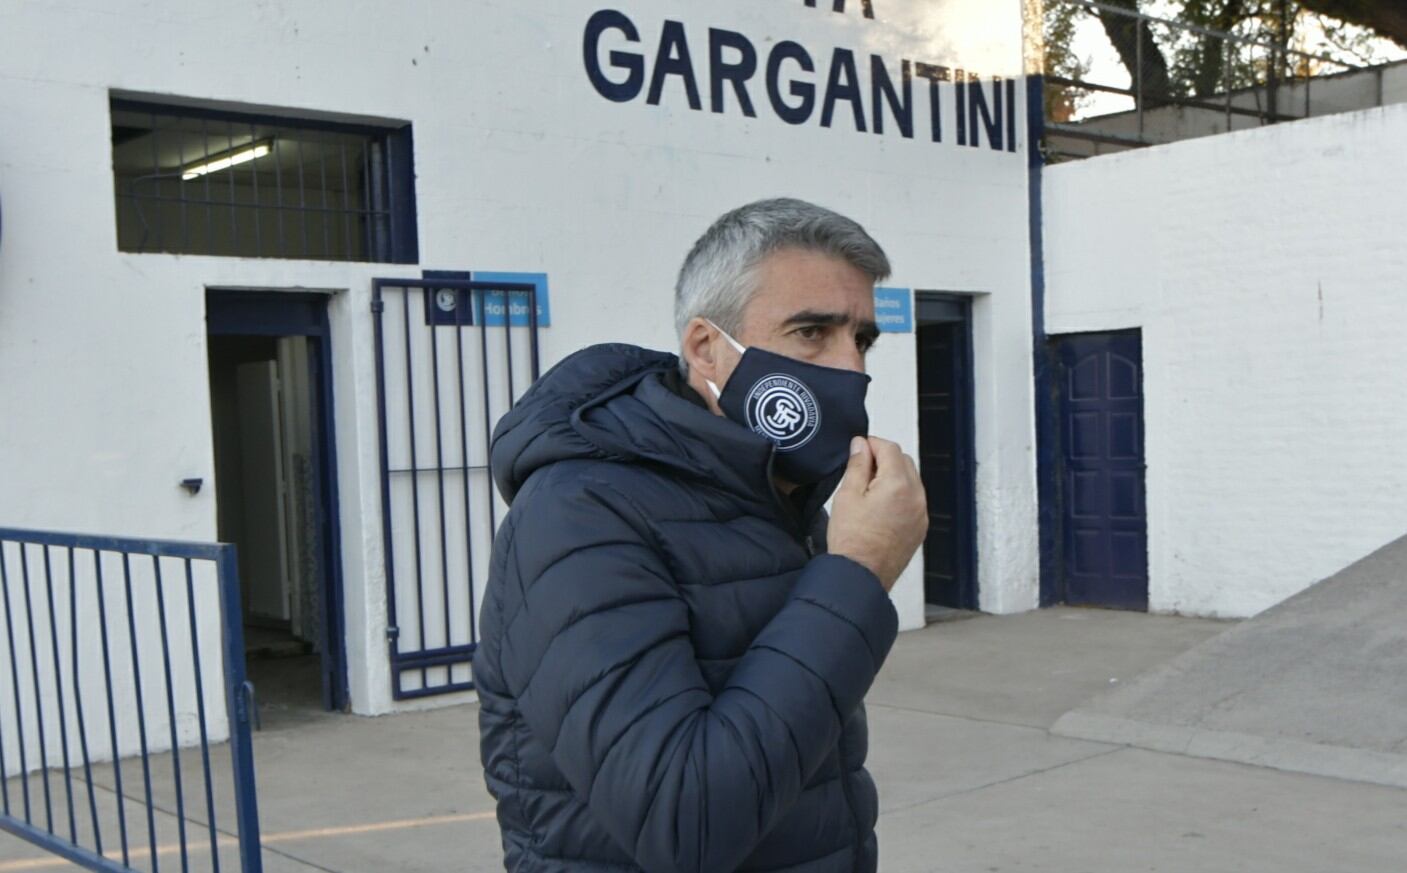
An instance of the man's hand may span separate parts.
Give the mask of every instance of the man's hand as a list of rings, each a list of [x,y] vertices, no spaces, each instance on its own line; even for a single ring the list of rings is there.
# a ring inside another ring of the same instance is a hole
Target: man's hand
[[[836,493],[828,534],[829,553],[850,558],[873,572],[888,592],[925,538],[928,525],[926,496],[915,462],[893,442],[873,437],[857,437],[851,442],[851,455],[843,480]]]

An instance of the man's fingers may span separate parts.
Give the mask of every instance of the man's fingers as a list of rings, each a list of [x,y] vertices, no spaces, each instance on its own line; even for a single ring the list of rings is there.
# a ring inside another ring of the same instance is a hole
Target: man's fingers
[[[867,442],[874,455],[875,477],[893,475],[901,471],[904,456],[900,447],[896,443],[876,437],[870,437]]]
[[[865,438],[856,436],[852,439],[850,447],[851,453],[840,488],[842,490],[853,490],[863,494],[873,476],[874,461],[870,445]]]

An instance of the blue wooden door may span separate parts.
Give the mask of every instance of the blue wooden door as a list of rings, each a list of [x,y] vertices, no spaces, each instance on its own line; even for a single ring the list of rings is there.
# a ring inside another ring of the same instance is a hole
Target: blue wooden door
[[[972,403],[974,394],[971,375],[970,304],[964,299],[941,298],[933,293],[919,292],[917,325],[919,425],[919,464],[927,498],[929,525],[923,549],[925,603],[974,611],[979,605],[976,566]]]
[[[1147,540],[1144,463],[1141,333],[1134,331],[1061,336],[1056,339],[1061,378],[1062,480],[1064,600],[1069,603],[1146,611],[1148,600]]]

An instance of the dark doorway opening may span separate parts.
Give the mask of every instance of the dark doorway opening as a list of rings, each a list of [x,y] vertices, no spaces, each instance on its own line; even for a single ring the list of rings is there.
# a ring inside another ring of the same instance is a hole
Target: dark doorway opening
[[[916,337],[918,357],[919,442],[920,467],[928,501],[929,528],[924,545],[924,595],[931,614],[947,609],[976,610],[979,606],[975,530],[975,486],[971,302],[967,296],[920,291],[916,295]]]
[[[219,539],[238,545],[242,610],[245,629],[247,671],[256,688],[265,722],[347,707],[331,387],[331,366],[325,295],[290,292],[211,291],[207,293],[209,364]]]
[[[1070,604],[1146,611],[1148,604],[1148,586],[1141,330],[1053,336],[1058,375],[1062,548],[1059,600]]]

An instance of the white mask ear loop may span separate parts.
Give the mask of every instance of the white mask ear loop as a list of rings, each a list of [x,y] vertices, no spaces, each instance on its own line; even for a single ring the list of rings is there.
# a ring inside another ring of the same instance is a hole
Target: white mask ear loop
[[[705,318],[704,320],[724,337],[740,355],[746,353],[746,348],[739,343],[730,335],[719,327],[709,319]],[[704,380],[716,398],[717,399],[721,397],[721,392],[715,383],[709,380]]]

